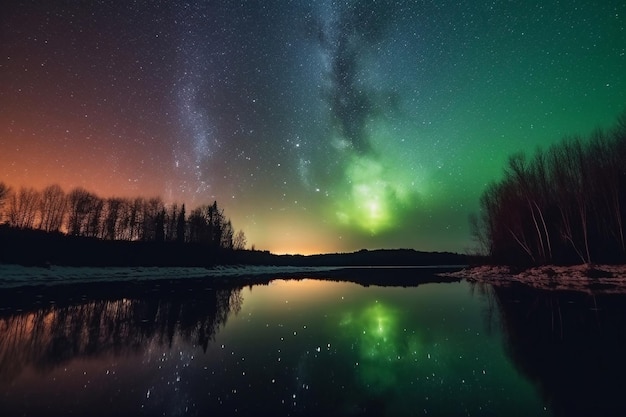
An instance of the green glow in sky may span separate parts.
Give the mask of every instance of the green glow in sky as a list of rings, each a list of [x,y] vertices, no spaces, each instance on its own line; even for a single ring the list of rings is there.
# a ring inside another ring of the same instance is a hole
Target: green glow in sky
[[[404,184],[396,179],[382,163],[368,157],[353,156],[346,168],[346,175],[348,192],[344,200],[339,200],[337,218],[342,225],[354,225],[363,230],[374,234],[392,228],[397,225],[397,208],[405,205],[408,201],[408,195]]]

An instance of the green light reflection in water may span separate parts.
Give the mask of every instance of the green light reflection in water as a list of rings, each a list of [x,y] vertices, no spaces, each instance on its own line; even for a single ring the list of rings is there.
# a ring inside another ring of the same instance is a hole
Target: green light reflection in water
[[[354,297],[353,302],[344,304],[334,321],[337,353],[327,364],[338,375],[343,367],[344,373],[340,380],[351,388],[343,393],[344,410],[378,410],[384,415],[415,415],[417,411],[431,415],[455,415],[460,412],[489,414],[504,411],[522,410],[549,416],[549,411],[543,407],[531,384],[519,377],[502,350],[498,320],[492,323],[491,331],[486,328],[485,305],[469,295],[467,285],[427,285],[412,289],[369,289],[377,298]]]
[[[353,340],[353,348],[356,354],[357,378],[361,384],[373,392],[380,393],[396,388],[399,382],[398,378],[406,367],[407,362],[415,362],[420,348],[416,334],[407,334],[407,330],[400,328],[399,312],[395,309],[377,301],[374,304],[355,314],[350,312],[346,314],[340,324],[344,334]]]

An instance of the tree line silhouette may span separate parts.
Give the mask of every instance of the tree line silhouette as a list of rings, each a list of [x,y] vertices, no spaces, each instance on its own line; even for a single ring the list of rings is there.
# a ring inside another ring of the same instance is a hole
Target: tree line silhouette
[[[72,189],[68,194],[58,185],[50,185],[39,191],[31,187],[24,187],[14,190],[3,182],[0,182],[0,223],[4,223],[13,228],[39,230],[47,232],[60,232],[70,236],[96,238],[103,240],[158,242],[184,242],[205,244],[214,248],[242,250],[246,245],[246,238],[243,231],[235,232],[231,222],[214,200],[212,205],[202,205],[194,209],[187,215],[184,203],[180,206],[176,203],[167,206],[160,197],[146,198],[141,197],[129,198],[112,197],[103,198],[80,187]]]
[[[607,262],[625,262],[626,256],[624,225],[626,218],[626,113],[619,118],[615,127],[609,131],[597,130],[585,139],[579,136],[565,138],[560,142],[551,146],[546,150],[538,149],[531,159],[521,152],[510,157],[501,180],[488,185],[480,200],[480,214],[470,216],[471,231],[482,249],[496,262],[512,264],[578,263]]]

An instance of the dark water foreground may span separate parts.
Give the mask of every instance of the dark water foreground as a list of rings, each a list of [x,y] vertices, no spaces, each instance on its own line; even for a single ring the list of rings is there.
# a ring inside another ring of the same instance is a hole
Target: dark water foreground
[[[54,416],[111,415],[441,415],[517,415],[521,416],[626,415],[623,398],[626,370],[626,299],[622,296],[595,297],[576,293],[539,292],[521,287],[502,288],[458,282],[423,283],[417,286],[364,286],[344,280],[358,280],[359,269],[331,279],[268,280],[247,286],[190,281],[104,287],[88,287],[49,291],[42,288],[0,291],[0,415]],[[422,281],[430,281],[423,270],[384,270],[382,276],[421,274]]]

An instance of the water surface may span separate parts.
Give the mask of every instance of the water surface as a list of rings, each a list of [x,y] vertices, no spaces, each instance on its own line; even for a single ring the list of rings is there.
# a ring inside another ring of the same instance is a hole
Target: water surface
[[[597,381],[606,372],[607,377],[626,368],[621,358],[625,331],[622,312],[623,298],[591,299],[588,295],[546,294],[517,288],[504,290],[462,282],[422,284],[416,287],[387,287],[312,279],[282,280],[239,288],[179,288],[165,295],[162,291],[132,297],[43,302],[37,308],[7,307],[0,310],[0,411],[5,415],[249,415],[263,412],[284,415],[568,415],[578,411],[601,410],[605,415],[624,411],[615,392],[625,388],[622,382]],[[558,388],[577,376],[578,391],[570,398]],[[600,351],[609,356],[600,362],[612,362],[611,370],[592,365]],[[583,343],[591,336],[596,343]]]

